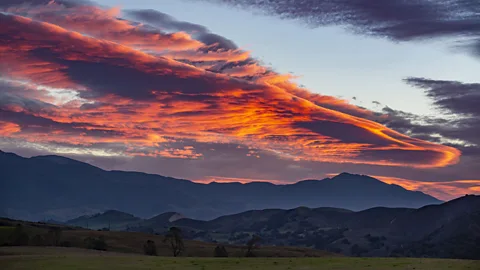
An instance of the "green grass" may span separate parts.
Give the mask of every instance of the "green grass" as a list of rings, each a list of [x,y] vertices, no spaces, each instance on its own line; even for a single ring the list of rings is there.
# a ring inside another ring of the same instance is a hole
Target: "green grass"
[[[449,270],[464,269],[479,270],[479,261],[432,259],[392,258],[349,258],[345,257],[303,258],[194,258],[184,257],[180,258],[164,257],[153,257],[107,252],[101,252],[71,248],[42,248],[22,247],[11,249],[11,253],[6,252],[7,248],[0,249],[5,255],[0,257],[0,268],[6,270],[14,269],[18,270],[31,269],[70,270],[78,269],[101,270],[110,269],[121,270],[125,269],[192,270],[197,269],[214,270],[238,270],[249,269],[272,270],[285,270],[289,269],[302,270],[320,270],[324,269],[341,270],[359,269],[380,270],[401,270],[405,269],[414,270]]]
[[[15,227],[11,226],[0,226],[0,245],[1,245],[7,242],[9,237],[15,229]]]

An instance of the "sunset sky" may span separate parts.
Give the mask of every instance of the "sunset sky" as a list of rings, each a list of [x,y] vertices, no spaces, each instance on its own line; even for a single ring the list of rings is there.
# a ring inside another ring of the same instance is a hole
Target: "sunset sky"
[[[424,192],[445,200],[468,194],[480,194],[480,4],[477,0],[395,1],[345,0],[137,0],[57,1],[41,0],[0,0],[0,149],[24,156],[55,154],[75,158],[109,170],[135,170],[203,182],[216,181],[268,181],[278,184],[296,182],[303,179],[322,179],[343,171],[370,175],[385,182]]]

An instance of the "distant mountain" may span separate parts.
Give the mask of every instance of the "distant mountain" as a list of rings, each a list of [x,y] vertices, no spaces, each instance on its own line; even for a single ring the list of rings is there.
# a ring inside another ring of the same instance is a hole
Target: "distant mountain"
[[[343,173],[335,177],[322,180],[308,180],[288,185],[276,185],[268,183],[218,183],[202,184],[180,179],[136,172],[106,171],[86,163],[59,156],[42,156],[26,158],[10,153],[0,152],[0,186],[2,193],[0,200],[0,211],[11,217],[32,220],[53,219],[63,221],[82,215],[103,212],[110,209],[116,209],[140,217],[147,218],[159,213],[168,212],[182,213],[187,217],[206,220],[229,214],[255,209],[275,208],[280,209],[289,209],[301,206],[310,207],[333,207],[354,210],[362,210],[374,207],[398,207],[417,208],[425,205],[442,203],[433,197],[420,192],[409,191],[397,185],[390,185],[368,176]]]
[[[83,227],[93,229],[100,229],[107,228],[113,230],[122,230],[127,229],[128,225],[132,225],[138,223],[142,221],[142,219],[134,216],[134,215],[114,210],[109,210],[102,213],[91,215],[86,215],[64,222],[69,225]]]

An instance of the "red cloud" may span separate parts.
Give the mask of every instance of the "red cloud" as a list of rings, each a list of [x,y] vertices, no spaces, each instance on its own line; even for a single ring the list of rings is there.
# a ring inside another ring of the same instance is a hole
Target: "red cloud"
[[[256,75],[248,79],[237,78],[228,73],[213,73],[201,68],[181,63],[167,56],[163,57],[137,49],[135,45],[149,44],[134,34],[131,24],[115,22],[110,33],[100,26],[96,31],[81,25],[85,18],[63,22],[67,29],[51,23],[41,22],[19,16],[0,14],[0,56],[2,60],[0,71],[12,80],[25,81],[45,87],[68,88],[77,94],[76,98],[67,104],[33,112],[27,110],[13,111],[6,107],[0,107],[0,116],[19,126],[21,130],[15,137],[42,143],[67,143],[79,145],[106,144],[125,145],[127,155],[156,155],[176,157],[198,158],[202,155],[189,148],[175,148],[169,145],[170,141],[192,140],[213,143],[239,143],[258,150],[271,152],[288,159],[330,162],[340,162],[419,167],[442,167],[457,162],[461,152],[453,148],[408,137],[367,119],[359,117],[370,113],[337,99],[312,94],[290,82],[284,76],[272,72],[260,73],[245,66],[242,75]],[[107,40],[86,36],[67,28],[97,33],[97,38],[105,34]],[[183,34],[170,34],[172,40],[190,40]],[[144,37],[156,45],[160,34],[156,38]],[[162,47],[177,44],[160,42]],[[122,35],[122,27],[126,27],[128,35]],[[64,18],[75,18],[74,14]]]
[[[20,132],[21,129],[20,128],[18,124],[8,122],[0,121],[0,135],[6,137],[13,135],[15,133]]]

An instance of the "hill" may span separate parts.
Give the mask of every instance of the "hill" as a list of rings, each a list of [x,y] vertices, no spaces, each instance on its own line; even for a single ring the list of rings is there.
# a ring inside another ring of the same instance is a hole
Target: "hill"
[[[101,229],[106,228],[110,230],[122,230],[126,229],[128,225],[134,224],[143,220],[130,214],[119,211],[113,210],[109,210],[102,213],[92,215],[85,215],[68,221],[65,223],[69,225],[97,229]]]
[[[390,185],[368,176],[343,173],[334,177],[321,180],[309,180],[287,185],[276,185],[268,183],[218,183],[202,184],[180,179],[136,172],[106,171],[86,163],[59,156],[42,156],[26,158],[10,153],[0,152],[0,170],[2,174],[0,185],[3,195],[0,199],[0,212],[4,212],[10,217],[31,220],[42,220],[51,219],[63,221],[83,215],[88,215],[112,209],[133,214],[138,217],[147,218],[159,213],[168,212],[177,212],[196,219],[211,219],[224,215],[242,212],[247,210],[272,208],[289,209],[301,206],[310,207],[328,207],[343,208],[357,211],[375,207],[403,207],[416,208],[426,205],[442,202],[424,193],[409,191],[395,185]]]
[[[208,221],[184,218],[177,213],[164,213],[153,218],[129,224],[127,230],[157,234],[162,234],[172,226],[181,228],[186,238],[196,240],[240,245],[246,243],[253,234],[260,236],[266,245],[307,247],[341,253],[351,256],[406,256],[480,259],[480,196],[469,195],[438,205],[430,205],[418,209],[377,207],[357,212],[338,208],[311,208],[301,207],[288,210],[275,209],[253,210],[237,214],[224,216]]]
[[[113,252],[131,254],[144,254],[143,245],[149,240],[154,241],[158,255],[164,257],[173,256],[168,242],[164,242],[164,236],[137,232],[109,231],[103,231],[89,230],[82,228],[65,225],[51,224],[40,222],[32,222],[0,218],[0,259],[4,255],[8,255],[9,251],[14,253],[17,244],[12,244],[11,238],[7,235],[1,233],[10,231],[10,235],[18,225],[27,236],[25,242],[20,244],[23,246],[38,246],[43,248],[39,251],[48,252],[47,248],[54,248],[51,246],[59,246],[73,248],[82,248],[84,253],[92,253],[91,247],[89,247],[87,239],[103,239],[106,245],[105,250]],[[255,255],[259,257],[333,257],[341,255],[325,251],[306,248],[272,246],[262,245],[261,249],[255,250]],[[180,255],[183,257],[213,257],[215,248],[218,244],[192,240],[184,240],[185,251]],[[224,245],[230,257],[245,257],[245,252],[244,243],[241,245]],[[57,245],[52,243],[52,236],[51,231],[59,230]],[[2,250],[6,253],[2,255]],[[5,250],[4,246],[9,248]],[[22,249],[25,247],[17,247]]]

